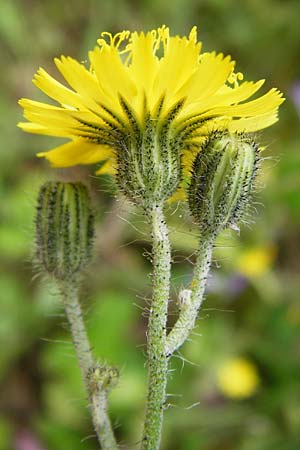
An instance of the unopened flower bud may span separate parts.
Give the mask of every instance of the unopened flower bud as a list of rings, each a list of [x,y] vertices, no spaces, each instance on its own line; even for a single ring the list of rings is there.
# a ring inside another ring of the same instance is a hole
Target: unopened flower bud
[[[38,265],[49,274],[60,280],[65,280],[70,279],[81,272],[87,265],[91,257],[92,244],[94,232],[93,225],[93,216],[91,208],[89,195],[87,189],[83,184],[79,183],[47,182],[41,188],[39,192],[36,219],[36,257]]]
[[[215,235],[227,227],[235,227],[245,211],[251,197],[258,159],[258,147],[248,136],[240,134],[233,135],[228,133],[224,134],[216,133],[211,135],[195,159],[188,196],[190,209],[193,217],[200,226],[202,231],[209,231]]]

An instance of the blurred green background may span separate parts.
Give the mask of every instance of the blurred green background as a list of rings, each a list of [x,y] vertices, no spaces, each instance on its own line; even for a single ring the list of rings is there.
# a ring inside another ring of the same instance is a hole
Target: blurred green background
[[[121,380],[111,397],[111,415],[119,441],[124,443],[124,449],[134,449],[140,437],[145,388],[145,336],[146,318],[142,311],[150,295],[150,263],[145,256],[151,249],[142,216],[112,194],[110,179],[93,177],[93,168],[79,167],[68,170],[50,170],[46,163],[35,158],[35,152],[54,147],[54,138],[26,135],[14,126],[22,116],[16,100],[21,97],[44,98],[30,82],[34,73],[40,65],[55,75],[53,57],[64,53],[85,61],[88,48],[93,47],[101,31],[142,30],[154,28],[166,22],[174,33],[185,34],[196,24],[205,49],[230,53],[247,79],[267,78],[266,88],[279,87],[288,99],[281,108],[279,123],[257,136],[266,147],[253,221],[241,229],[240,236],[230,231],[219,237],[205,302],[194,335],[173,360],[169,383],[169,407],[166,413],[162,450],[298,450],[300,446],[300,178],[300,51],[300,0],[146,0],[74,1],[42,0],[0,0],[0,46],[1,58],[0,85],[1,142],[0,147],[1,198],[0,211],[0,348],[0,450],[92,450],[97,448],[66,323],[55,287],[41,276],[35,277],[31,263],[34,234],[33,220],[36,195],[39,185],[47,179],[84,180],[90,186],[97,215],[97,253],[87,275],[83,292],[87,324],[95,352],[121,368]],[[170,216],[174,251],[173,300],[189,281],[197,234],[183,209]],[[240,358],[244,361],[243,370],[235,367]],[[170,312],[176,311],[174,301]]]

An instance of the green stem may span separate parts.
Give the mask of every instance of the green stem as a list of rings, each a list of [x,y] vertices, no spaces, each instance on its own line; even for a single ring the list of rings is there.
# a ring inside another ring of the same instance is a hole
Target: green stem
[[[150,311],[147,336],[148,340],[147,354],[148,356],[148,379],[147,398],[146,415],[141,450],[158,450],[160,445],[163,416],[166,394],[166,390],[168,366],[168,362],[165,349],[166,341],[166,332],[170,279],[171,254],[167,228],[164,217],[162,205],[156,205],[151,212],[153,251],[152,249],[153,267],[153,296]]]
[[[178,319],[167,337],[166,350],[166,355],[170,356],[185,342],[193,328],[194,328],[198,313],[202,303],[211,262],[215,235],[210,233],[203,233],[200,239],[199,247],[192,282],[189,290],[186,290]]]
[[[92,354],[91,348],[83,320],[79,298],[78,285],[77,280],[62,282],[60,286],[61,288],[65,311],[69,322],[74,345],[85,386],[91,406],[92,417],[95,430],[100,444],[103,450],[117,450],[117,445],[107,411],[107,390],[102,389],[100,382],[95,384],[94,380],[99,371],[99,366],[96,364]],[[109,368],[103,366],[101,370],[109,371]]]
[[[113,450],[117,449],[117,445],[109,418],[107,412],[107,405],[108,399],[107,394],[104,390],[100,390],[96,389],[91,396],[91,405],[93,422],[96,433],[103,450]]]

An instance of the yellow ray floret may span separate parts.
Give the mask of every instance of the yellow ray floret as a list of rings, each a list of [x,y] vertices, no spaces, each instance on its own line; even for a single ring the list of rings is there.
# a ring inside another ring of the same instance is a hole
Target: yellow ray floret
[[[26,132],[69,138],[70,142],[48,152],[43,152],[38,155],[47,158],[54,167],[64,167],[79,164],[91,164],[107,160],[100,170],[101,173],[113,173],[117,170],[118,152],[127,151],[132,142],[144,142],[143,134],[150,119],[158,124],[157,129],[163,129],[165,121],[176,143],[180,142],[183,161],[187,174],[201,142],[210,131],[222,130],[252,132],[269,126],[277,121],[278,106],[283,102],[282,94],[274,88],[260,97],[247,101],[262,87],[264,80],[255,82],[243,81],[243,75],[235,72],[235,62],[228,56],[215,52],[201,53],[201,43],[197,41],[196,27],[192,29],[188,37],[170,36],[167,26],[145,33],[124,31],[115,35],[103,32],[97,46],[89,54],[89,65],[83,64],[72,58],[63,56],[55,59],[55,65],[68,85],[61,84],[40,67],[33,80],[36,86],[55,102],[56,106],[24,99],[20,101],[27,122],[18,124]]]
[[[115,157],[113,151],[109,146],[101,145],[97,146],[85,139],[80,138],[57,147],[48,152],[42,152],[38,153],[38,157],[45,157],[52,163],[53,167],[68,167],[81,164],[91,164]]]

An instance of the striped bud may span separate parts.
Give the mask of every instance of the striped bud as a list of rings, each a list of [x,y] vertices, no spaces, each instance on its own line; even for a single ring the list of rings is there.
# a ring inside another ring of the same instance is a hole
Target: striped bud
[[[227,134],[214,133],[208,139],[194,161],[191,181],[188,194],[189,206],[192,214],[202,231],[208,231],[216,235],[227,227],[236,227],[236,223],[240,220],[246,209],[251,195],[258,162],[258,147],[248,136],[240,134]]]
[[[60,280],[65,280],[70,279],[81,272],[86,266],[91,258],[92,244],[94,232],[93,227],[93,215],[91,209],[90,200],[87,188],[83,184],[79,183],[47,182],[41,188],[39,193],[36,217],[36,257],[38,265],[51,275]]]

